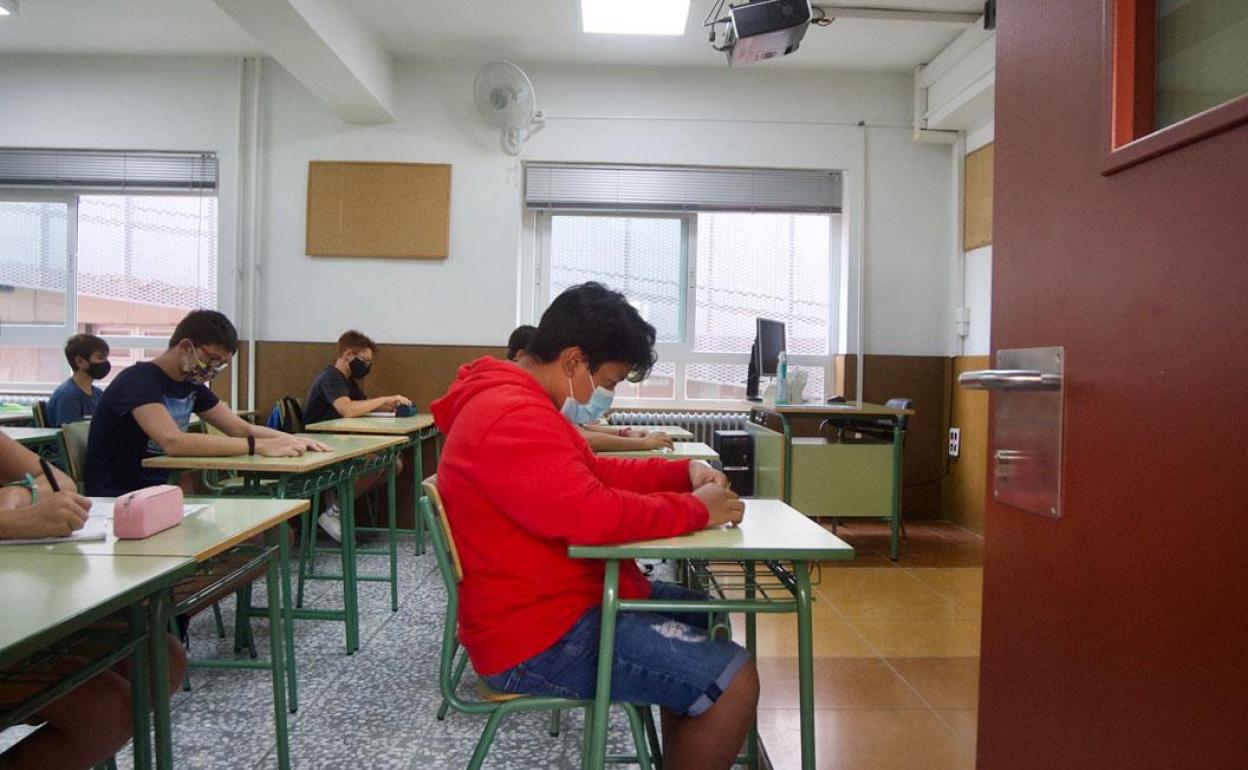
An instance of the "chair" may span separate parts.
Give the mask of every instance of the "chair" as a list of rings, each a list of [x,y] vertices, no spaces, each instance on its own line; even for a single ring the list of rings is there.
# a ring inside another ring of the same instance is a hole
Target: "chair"
[[[291,396],[282,396],[278,402],[281,419],[281,430],[290,433],[298,433],[304,431],[304,421],[302,407],[299,399]]]
[[[32,414],[34,427],[45,428],[51,427],[49,421],[47,410],[47,400],[37,400],[32,407]]]
[[[464,573],[451,533],[448,520],[433,476],[424,482],[425,496],[420,500],[421,513],[447,594],[447,605],[439,669],[439,683],[444,702],[437,718],[442,719],[448,706],[464,713],[489,715],[467,770],[479,770],[503,720],[508,714],[530,711],[549,711],[555,714],[564,709],[579,708],[592,709],[592,701],[499,692],[478,678],[475,687],[479,700],[467,700],[458,695],[457,688],[468,659],[459,649],[457,637],[458,589]],[[643,720],[637,705],[620,703],[627,714],[637,754],[633,757],[607,757],[608,762],[635,762],[644,770],[652,768],[648,741],[653,734],[652,720]],[[557,725],[557,720],[552,718],[552,728]]]
[[[61,428],[68,465],[67,471],[77,484],[80,491],[85,490],[85,469],[89,432],[91,423],[87,420],[63,424]]]

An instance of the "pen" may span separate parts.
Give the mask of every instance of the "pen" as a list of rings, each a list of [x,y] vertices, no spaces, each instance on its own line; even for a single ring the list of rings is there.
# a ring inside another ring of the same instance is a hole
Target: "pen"
[[[43,472],[49,483],[53,492],[58,492],[60,491],[58,483],[50,465],[46,458],[40,457],[39,459]]]

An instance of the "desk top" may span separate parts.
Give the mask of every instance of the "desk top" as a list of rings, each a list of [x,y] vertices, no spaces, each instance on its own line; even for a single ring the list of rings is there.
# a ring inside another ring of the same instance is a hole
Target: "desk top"
[[[147,538],[139,540],[118,540],[113,533],[113,520],[108,520],[107,541],[0,547],[0,562],[10,554],[89,555],[181,557],[203,562],[307,510],[311,504],[305,499],[263,499],[234,497],[230,498],[186,498],[186,504],[205,504],[209,506],[185,518],[179,525]],[[114,498],[92,498],[95,502],[112,503]]]
[[[274,458],[243,455],[228,457],[209,457],[165,456],[149,458],[143,461],[144,467],[172,470],[217,470],[241,472],[304,473],[319,469],[403,443],[403,439],[399,437],[367,436],[339,434],[297,434],[305,437],[318,440],[332,447],[332,452],[306,452],[303,456]]]
[[[0,596],[4,596],[4,622],[0,624],[0,661],[12,661],[33,653],[78,627],[98,620],[153,593],[193,570],[193,562],[183,557],[126,557],[106,558],[79,556],[54,558],[44,554],[4,550],[0,555]]]
[[[682,427],[673,425],[669,426],[659,425],[660,426],[642,425],[613,424],[609,427],[629,428],[634,430],[645,431],[649,433],[663,433],[667,435],[674,441],[688,441],[694,439],[694,434],[690,431]]]
[[[61,433],[60,429],[54,428],[43,428],[3,426],[0,430],[11,438],[19,442],[25,442],[46,440],[58,437]]]
[[[313,432],[356,434],[409,435],[426,430],[434,425],[433,415],[421,413],[408,417],[363,417],[334,419],[305,425],[305,430]]]
[[[775,414],[815,414],[828,416],[845,415],[868,415],[889,416],[912,415],[916,412],[912,409],[896,409],[882,405],[858,401],[848,401],[837,404],[829,404],[821,401],[798,404],[777,404],[766,402],[747,402],[742,402],[749,409],[756,409]]]
[[[626,558],[671,558],[789,560],[813,561],[818,560],[848,560],[854,558],[853,548],[808,517],[777,499],[747,499],[744,519],[738,527],[705,529],[683,536],[607,546],[569,546],[568,553],[571,558],[621,559]]]
[[[0,409],[0,425],[30,422],[34,419],[33,410],[29,409],[20,410],[18,409]]]
[[[685,459],[718,460],[719,456],[717,452],[705,443],[697,442],[675,442],[671,451],[657,449],[653,450],[637,450],[602,452],[597,454],[606,457],[634,457],[638,458],[657,457],[674,460]]]

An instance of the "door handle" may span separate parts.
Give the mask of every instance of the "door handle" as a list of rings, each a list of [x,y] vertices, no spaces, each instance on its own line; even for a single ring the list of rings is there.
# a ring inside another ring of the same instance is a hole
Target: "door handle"
[[[1062,378],[1060,374],[1046,373],[1037,370],[1019,369],[987,369],[967,372],[960,375],[958,381],[960,386],[967,389],[1007,391],[1049,391],[1061,389]]]

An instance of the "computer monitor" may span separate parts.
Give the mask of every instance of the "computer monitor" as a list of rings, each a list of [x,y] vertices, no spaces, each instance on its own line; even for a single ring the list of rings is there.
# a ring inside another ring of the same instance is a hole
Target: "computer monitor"
[[[785,323],[763,318],[757,318],[756,335],[747,372],[746,395],[747,400],[761,400],[759,393],[759,376],[775,377],[777,373],[779,353],[786,349]]]

